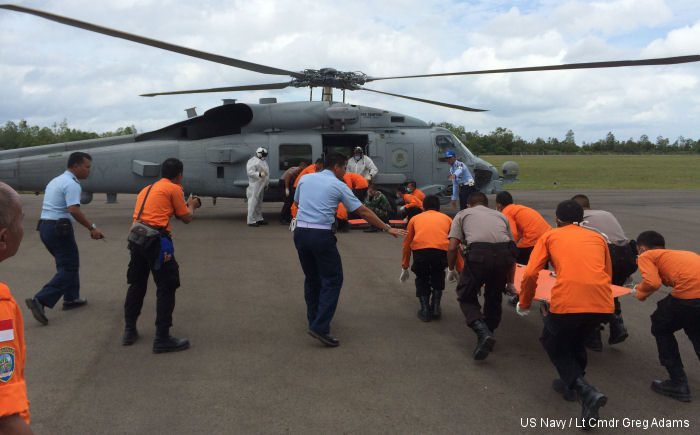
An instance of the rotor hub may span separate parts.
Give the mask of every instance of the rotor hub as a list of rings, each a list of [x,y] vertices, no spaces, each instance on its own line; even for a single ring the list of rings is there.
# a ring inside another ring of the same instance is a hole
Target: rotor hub
[[[302,72],[303,77],[294,78],[291,83],[291,86],[298,87],[328,87],[342,89],[356,90],[367,81],[368,76],[361,72],[349,72],[339,71],[333,68],[323,68],[319,70],[307,69]]]

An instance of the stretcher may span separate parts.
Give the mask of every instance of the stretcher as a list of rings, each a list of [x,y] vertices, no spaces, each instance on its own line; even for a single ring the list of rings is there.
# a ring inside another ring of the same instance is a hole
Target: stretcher
[[[551,298],[551,291],[556,282],[556,278],[552,270],[544,270],[540,270],[534,299],[537,300],[550,302]],[[516,293],[520,294],[520,286],[524,275],[525,267],[524,265],[517,264],[515,272],[514,284],[516,288]],[[629,288],[615,285],[611,285],[613,298],[631,293],[631,289]]]
[[[369,228],[369,224],[366,220],[362,219],[351,219],[348,221],[351,229],[360,229]],[[390,220],[389,223],[392,227],[397,228],[406,228],[406,222],[402,220]]]

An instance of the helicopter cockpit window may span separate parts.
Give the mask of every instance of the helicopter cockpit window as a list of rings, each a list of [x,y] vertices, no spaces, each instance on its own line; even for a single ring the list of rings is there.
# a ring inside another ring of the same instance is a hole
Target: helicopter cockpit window
[[[474,157],[466,148],[463,144],[452,135],[439,135],[435,137],[435,142],[438,161],[445,162],[446,160],[444,156],[445,152],[450,149],[455,151],[457,159],[464,162],[469,161]]]
[[[306,161],[308,163],[312,162],[312,146],[309,144],[281,144],[279,147],[279,169],[283,171],[291,167],[296,166],[302,161]]]

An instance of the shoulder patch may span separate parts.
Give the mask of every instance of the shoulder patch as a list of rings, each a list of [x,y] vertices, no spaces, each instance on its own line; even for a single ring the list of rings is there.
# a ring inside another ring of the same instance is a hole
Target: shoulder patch
[[[15,348],[7,346],[9,347],[0,347],[0,381],[6,383],[11,379],[14,372],[15,366]]]

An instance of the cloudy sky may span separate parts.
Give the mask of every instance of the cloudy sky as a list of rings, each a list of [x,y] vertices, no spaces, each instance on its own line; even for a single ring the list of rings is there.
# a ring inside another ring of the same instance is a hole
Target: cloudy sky
[[[17,4],[201,50],[293,71],[331,67],[378,76],[420,74],[537,65],[700,54],[700,4],[697,0],[527,1],[476,0],[356,0],[352,1],[304,0],[233,0],[187,2],[163,0],[40,1],[28,0]],[[287,77],[257,74],[81,30],[17,12],[0,10],[0,123],[25,119],[32,125],[49,126],[66,118],[72,128],[102,132],[133,124],[140,131],[153,130],[185,118],[184,109],[195,105],[200,113],[229,97],[256,104],[260,97],[275,96],[280,102],[308,100],[308,89],[140,98],[140,93],[288,81]],[[598,70],[390,80],[368,83],[369,88],[490,110],[483,113],[470,113],[364,92],[348,92],[348,102],[397,111],[434,122],[446,121],[485,133],[502,126],[527,139],[560,137],[573,128],[577,142],[601,139],[611,130],[618,139],[664,136],[700,138],[700,63],[682,65]]]

